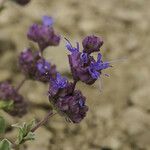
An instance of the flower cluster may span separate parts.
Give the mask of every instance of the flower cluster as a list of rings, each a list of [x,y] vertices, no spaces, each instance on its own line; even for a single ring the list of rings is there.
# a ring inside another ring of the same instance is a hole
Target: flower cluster
[[[52,26],[53,24],[53,19],[51,17],[45,16],[43,18],[43,23],[42,25],[34,24],[30,27],[28,32],[27,35],[28,39],[37,43],[38,43],[39,46],[41,51],[43,51],[46,47],[51,46],[55,46],[59,45],[60,40],[60,36],[56,34]]]
[[[29,79],[35,80],[46,83],[49,83],[49,89],[48,93],[49,95],[49,100],[52,106],[59,114],[64,116],[70,121],[74,123],[79,123],[85,117],[88,110],[88,106],[86,104],[86,99],[80,90],[76,89],[76,85],[79,80],[85,83],[90,85],[94,83],[100,76],[102,74],[102,70],[106,69],[112,66],[109,64],[111,63],[102,61],[102,54],[98,53],[97,60],[90,54],[101,51],[99,50],[103,44],[103,40],[99,37],[93,35],[85,37],[82,42],[83,47],[81,53],[80,50],[79,43],[77,43],[76,47],[73,47],[69,40],[67,40],[66,48],[72,53],[68,55],[71,70],[73,78],[73,82],[68,81],[67,77],[62,77],[62,75],[56,70],[56,66],[51,64],[50,62],[46,61],[42,54],[44,49],[50,46],[55,46],[59,45],[60,41],[60,36],[55,33],[53,27],[52,28],[53,23],[53,19],[47,16],[43,16],[43,21],[41,25],[37,24],[34,24],[30,27],[27,35],[28,39],[38,43],[39,50],[34,51],[29,48],[22,52],[19,57],[19,65],[21,70],[28,80]],[[7,83],[0,83],[0,98],[6,100],[13,100],[15,109],[9,112],[14,115],[17,114],[21,116],[26,112],[26,105],[24,102],[23,97],[19,95],[17,91],[11,85]]]
[[[30,27],[27,35],[28,39],[29,39],[37,43],[38,43],[40,51],[34,51],[34,53],[31,49],[27,49],[20,54],[19,59],[19,64],[20,68],[27,78],[40,81],[43,82],[49,82],[50,78],[54,76],[56,76],[57,71],[56,70],[56,66],[48,62],[42,57],[42,53],[45,48],[49,46],[55,46],[59,45],[60,40],[60,36],[56,34],[55,34],[54,30],[52,26],[53,24],[53,20],[51,17],[45,16],[43,18],[43,23],[42,25],[34,24]]]
[[[52,65],[48,62],[42,57],[41,57],[39,52],[38,51],[34,52],[30,49],[27,49],[21,53],[19,57],[19,64],[20,68],[24,74],[25,74],[27,78],[40,81],[43,82],[49,82],[50,78],[51,77],[55,75],[56,73],[56,69],[55,65]]]
[[[97,59],[96,61],[92,55],[91,57],[91,53],[95,52],[100,51],[100,48],[103,44],[102,38],[91,35],[93,36],[88,36],[84,38],[82,42],[83,48],[82,52],[80,52],[79,44],[78,42],[76,47],[73,47],[69,40],[65,39],[67,40],[66,48],[72,53],[68,55],[70,65],[73,77],[75,81],[79,81],[79,80],[85,83],[90,85],[94,83],[100,76],[102,72],[102,70],[111,67],[110,63],[108,62],[103,62],[102,59],[102,54],[98,52]]]
[[[68,120],[69,120],[74,123],[78,123],[85,117],[87,110],[88,112],[88,108],[85,104],[86,98],[82,95],[81,91],[77,90],[75,90],[74,84],[70,82],[65,78],[63,78],[58,72],[57,75],[55,79],[51,79],[50,83],[49,92],[49,100],[54,108],[62,115],[66,116]]]
[[[7,102],[12,101],[13,105],[14,106],[10,109],[9,109],[4,110],[10,114],[10,115],[15,116],[21,117],[26,114],[27,110],[27,104],[24,99],[17,91],[12,85],[7,82],[1,82],[0,85],[0,101],[5,101]]]

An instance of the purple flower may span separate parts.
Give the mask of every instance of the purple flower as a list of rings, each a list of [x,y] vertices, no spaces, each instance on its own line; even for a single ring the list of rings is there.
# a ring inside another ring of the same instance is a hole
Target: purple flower
[[[94,61],[94,58],[91,56],[87,55],[87,59],[86,56],[85,58],[86,54],[83,58],[82,54],[84,54],[80,52],[78,53],[73,53],[70,55],[68,55],[69,61],[69,62],[71,69],[72,74],[75,81],[79,81],[79,80],[87,84],[93,84],[96,80],[92,78],[88,70],[88,68],[90,64],[91,61]]]
[[[102,70],[106,69],[110,67],[111,67],[109,62],[104,62],[101,60],[102,56],[100,53],[98,55],[97,62],[91,62],[91,63],[88,69],[90,74],[91,74],[92,78],[94,79],[98,79]]]
[[[76,46],[77,47],[73,47],[69,40],[65,38],[67,42],[66,47],[71,53],[79,52],[79,43],[77,41]]]
[[[19,57],[19,66],[22,72],[29,78],[33,79],[35,75],[36,70],[35,63],[40,57],[37,53],[33,53],[31,49],[26,49],[25,51],[21,52],[20,56]]]
[[[34,24],[30,27],[28,32],[27,35],[28,39],[29,39],[37,43],[38,43],[39,46],[41,51],[43,51],[46,47],[51,46],[55,46],[59,45],[60,41],[60,36],[55,33],[53,27],[52,28],[53,20],[51,17],[45,16],[43,18],[43,25]]]
[[[81,52],[80,57],[82,61],[82,62],[86,64],[88,61],[88,54],[86,53],[82,53]]]
[[[71,44],[67,44],[71,42],[67,41],[68,43],[66,44],[70,45],[71,48],[68,48],[68,50],[72,52],[72,53],[68,55],[70,67],[71,67],[71,71],[74,79],[76,81],[82,80],[81,81],[87,84],[93,84],[95,81],[95,79],[91,78],[91,75],[89,74],[88,67],[90,63],[93,59],[94,62],[94,58],[86,53],[84,52],[81,53],[79,50],[79,42],[77,48],[72,48],[72,46]]]
[[[51,78],[50,77],[50,82],[49,93],[50,97],[54,98],[54,97],[65,95],[71,92],[72,84],[68,82],[67,78],[63,77],[62,77],[60,73],[57,73],[56,76],[55,76]]]
[[[21,53],[19,57],[19,64],[20,68],[25,75],[30,79],[37,80],[43,82],[49,82],[51,76],[52,77],[56,75],[56,66],[49,63],[43,58],[39,55],[39,52],[32,52],[32,50],[28,49],[27,50]]]
[[[66,87],[68,82],[66,78],[61,76],[61,75],[62,74],[58,73],[57,72],[56,79],[53,80],[52,78],[53,85],[52,83],[52,85],[57,89],[61,89]]]
[[[88,108],[85,104],[86,98],[82,95],[81,91],[77,90],[75,90],[72,95],[69,95],[65,97],[62,97],[58,98],[55,104],[55,107],[59,110],[60,114],[61,114],[67,117],[68,119],[74,123],[78,123],[82,120],[83,120],[86,115],[87,110],[88,112]]]
[[[43,74],[47,73],[50,69],[51,66],[50,65],[47,61],[42,61],[44,62],[37,62],[37,68],[40,73]]]
[[[11,115],[14,116],[16,116],[21,117],[27,113],[27,104],[24,99],[16,90],[12,85],[7,82],[0,82],[0,101],[7,101],[5,102],[13,101],[13,108],[9,110],[9,109],[4,110]]]
[[[85,104],[85,98],[80,91],[76,90],[74,92],[74,89],[73,84],[68,82],[66,79],[59,76],[56,80],[60,80],[58,81],[52,82],[50,83],[49,94],[49,100],[53,107],[54,108],[62,115],[63,115],[68,118],[68,119],[74,123],[79,123],[86,115],[87,110],[88,112],[88,108]]]
[[[83,48],[83,52],[85,52],[89,54],[95,52],[99,51],[101,46],[103,45],[103,41],[101,37],[96,37],[98,36],[90,35],[92,36],[88,36],[84,38],[82,42]]]
[[[42,20],[43,18],[42,22],[43,20],[43,25],[48,26],[49,26],[49,27],[53,25],[54,21],[52,17],[47,16],[43,16]]]
[[[52,65],[45,60],[44,58],[40,58],[36,63],[36,69],[34,77],[34,79],[42,82],[48,82],[51,80],[49,79],[56,75],[57,71],[56,73],[56,66],[54,65]]]
[[[68,50],[72,52],[72,53],[68,55],[69,61],[69,62],[71,69],[72,74],[75,81],[79,81],[79,80],[87,84],[92,84],[97,80],[100,75],[102,70],[110,67],[110,63],[108,62],[104,62],[101,60],[101,56],[102,57],[100,53],[98,55],[97,61],[95,60],[93,56],[91,56],[89,51],[85,51],[83,50],[82,54],[79,50],[79,45],[77,48],[73,48],[71,44],[69,44],[69,46],[67,48]],[[93,37],[97,39],[97,37],[93,36],[91,37]],[[70,43],[69,41],[66,42]]]

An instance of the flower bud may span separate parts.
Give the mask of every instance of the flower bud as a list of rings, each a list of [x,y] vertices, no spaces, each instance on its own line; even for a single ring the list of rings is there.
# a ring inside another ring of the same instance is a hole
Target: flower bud
[[[103,45],[103,41],[101,37],[96,37],[98,36],[90,35],[92,36],[88,36],[84,38],[82,42],[83,48],[83,52],[85,52],[89,54],[91,54],[91,53],[100,51],[100,47]]]

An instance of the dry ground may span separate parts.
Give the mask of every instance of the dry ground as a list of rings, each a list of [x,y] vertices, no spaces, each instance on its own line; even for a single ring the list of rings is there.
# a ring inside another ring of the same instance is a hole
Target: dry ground
[[[72,41],[81,41],[84,36],[91,34],[101,35],[105,43],[102,49],[105,60],[112,60],[120,58],[127,58],[124,62],[115,63],[113,68],[105,72],[112,75],[108,78],[103,77],[103,90],[100,94],[98,83],[90,87],[81,83],[77,87],[82,90],[87,99],[90,108],[87,117],[79,125],[69,124],[62,118],[58,116],[53,117],[47,126],[39,129],[36,134],[37,138],[34,142],[28,142],[26,150],[150,150],[150,67],[150,7],[150,0],[33,0],[29,5],[23,8],[11,3],[6,3],[7,7],[0,15],[0,81],[13,78],[14,86],[23,77],[18,70],[16,56],[25,48],[29,45],[33,45],[33,43],[29,43],[26,38],[26,32],[31,24],[36,21],[40,21],[41,17],[46,14],[54,17],[56,30],[62,35],[68,38]],[[28,81],[21,90],[26,98],[37,103],[42,102],[48,104],[48,99],[46,95],[47,91],[47,86],[37,82]],[[69,74],[69,67],[67,59],[67,53],[64,46],[64,42],[62,39],[61,46],[54,48],[47,48],[45,55],[47,59],[57,64],[59,70],[65,74]],[[30,120],[35,117],[40,119],[45,114],[45,110],[31,109],[28,115],[21,120]],[[9,122],[14,123],[20,120],[14,119],[8,115],[4,114]],[[16,133],[14,130],[8,133],[9,137],[14,138]]]

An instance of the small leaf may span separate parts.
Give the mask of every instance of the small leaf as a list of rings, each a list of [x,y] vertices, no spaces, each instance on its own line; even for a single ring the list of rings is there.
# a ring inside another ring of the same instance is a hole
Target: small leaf
[[[24,139],[24,141],[28,141],[36,139],[35,138],[35,134],[31,132],[30,131]]]
[[[31,132],[30,132],[32,128],[33,128],[35,124],[35,120],[32,121],[28,123],[25,123],[25,122],[21,125],[17,124],[11,125],[14,127],[18,128],[19,133],[18,134],[17,144],[20,144],[28,140],[33,140],[34,138],[34,134]]]
[[[23,141],[24,135],[23,130],[21,129],[19,129],[19,133],[17,143],[19,144]]]
[[[22,128],[22,126],[18,123],[17,123],[10,126],[17,128]]]
[[[35,119],[31,121],[30,121],[28,125],[27,126],[27,132],[30,132],[31,130],[35,125]]]
[[[5,140],[0,141],[0,150],[11,150],[11,144],[7,139],[3,139]]]
[[[0,134],[3,134],[5,132],[6,124],[4,118],[0,116]]]

